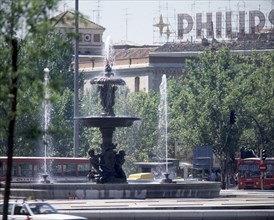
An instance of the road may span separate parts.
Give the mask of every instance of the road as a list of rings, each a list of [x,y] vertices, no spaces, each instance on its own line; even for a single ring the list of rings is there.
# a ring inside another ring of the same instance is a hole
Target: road
[[[117,200],[116,199],[110,200],[48,200],[52,205],[62,213],[72,214],[87,217],[88,219],[99,220],[111,219],[128,220],[148,219],[175,220],[183,219],[194,220],[226,220],[231,219],[238,220],[274,220],[274,191],[248,190],[238,190],[232,189],[230,190],[221,190],[220,197],[211,199],[197,198],[179,198],[157,199],[145,199],[135,200],[131,199]]]

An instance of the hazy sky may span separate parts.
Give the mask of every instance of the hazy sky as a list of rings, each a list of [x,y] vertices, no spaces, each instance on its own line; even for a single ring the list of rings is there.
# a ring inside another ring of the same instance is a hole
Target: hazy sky
[[[177,14],[186,13],[192,16],[194,20],[196,13],[203,13],[203,19],[205,19],[205,13],[212,12],[214,18],[216,12],[220,10],[224,15],[226,11],[232,11],[232,12],[236,20],[237,12],[242,11],[246,11],[246,20],[248,17],[248,12],[251,10],[259,10],[265,14],[266,18],[266,27],[269,28],[270,24],[267,17],[269,13],[274,6],[274,0],[220,0],[153,0],[98,0],[79,0],[79,11],[86,16],[92,21],[106,28],[103,41],[107,36],[111,36],[114,42],[126,40],[141,44],[146,44],[161,43],[166,41],[166,35],[160,36],[159,29],[152,25],[159,22],[160,14],[162,14],[164,23],[170,23],[170,31],[177,33]],[[74,10],[75,6],[75,0],[61,0],[59,6],[59,13],[65,10]],[[169,39],[170,41],[174,41],[175,34],[172,34]],[[248,22],[245,26],[248,27]]]

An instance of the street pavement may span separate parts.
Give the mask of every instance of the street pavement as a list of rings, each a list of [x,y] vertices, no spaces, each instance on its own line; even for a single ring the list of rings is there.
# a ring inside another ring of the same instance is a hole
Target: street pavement
[[[205,198],[181,198],[149,199],[116,199],[80,200],[48,200],[59,212],[87,217],[89,219],[104,220],[108,219],[131,220],[148,219],[152,220],[156,219],[165,220],[177,220],[181,219],[196,220],[274,220],[274,191],[258,190],[244,190],[230,189],[228,190],[221,190],[220,197],[207,199]]]

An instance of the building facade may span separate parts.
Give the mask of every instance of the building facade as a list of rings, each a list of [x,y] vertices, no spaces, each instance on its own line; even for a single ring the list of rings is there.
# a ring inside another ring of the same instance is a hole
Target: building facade
[[[103,33],[105,30],[105,28],[81,16],[79,16],[79,55],[102,55],[102,49],[104,45],[103,40]],[[56,28],[62,33],[74,33],[75,31],[75,12],[66,11],[52,18],[51,20]]]
[[[273,50],[274,46],[274,33],[273,29],[257,31],[249,34],[239,33],[237,38],[226,41],[217,41],[214,37],[210,40],[204,38],[199,42],[169,42],[162,45],[137,45],[131,42],[121,42],[113,45],[115,61],[113,67],[114,74],[124,79],[128,87],[131,92],[146,91],[144,92],[158,91],[163,73],[168,77],[173,77],[177,78],[183,75],[186,60],[195,60],[206,49],[217,51],[226,46],[233,53],[248,55],[255,51],[258,52]],[[80,36],[79,45],[79,65],[80,71],[84,73],[86,82],[84,90],[90,87],[89,82],[93,77],[97,77],[104,72],[104,42],[102,41],[105,28],[81,16],[79,18],[79,32]],[[73,12],[66,11],[52,18],[54,25],[61,32],[75,32],[75,21]]]
[[[196,60],[200,54],[207,49],[213,51],[217,51],[224,47],[230,48],[231,53],[246,55],[249,55],[255,51],[258,53],[268,51],[274,51],[274,34],[273,30],[267,33],[259,33],[242,35],[237,39],[232,41],[218,42],[215,38],[211,41],[204,38],[201,42],[177,42],[167,43],[161,46],[127,46],[115,48],[115,44],[114,46],[115,54],[114,52],[115,60],[113,68],[116,75],[123,78],[126,82],[131,92],[143,91],[147,92],[152,91],[158,91],[162,76],[164,73],[168,77],[173,77],[177,78],[183,75],[186,60]],[[86,80],[88,80],[104,72],[104,66],[103,62],[97,62],[91,68],[89,64],[81,69],[85,72]]]

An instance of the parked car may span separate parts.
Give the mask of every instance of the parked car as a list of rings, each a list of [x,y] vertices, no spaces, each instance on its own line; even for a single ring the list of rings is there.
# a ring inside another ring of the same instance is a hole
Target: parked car
[[[38,202],[18,201],[14,201],[16,202],[11,202],[9,203],[8,212],[8,220],[87,220],[87,218],[76,216],[64,214],[59,214],[57,210],[52,207],[49,203],[43,202]],[[0,203],[0,219],[2,219],[3,211],[3,203]]]

